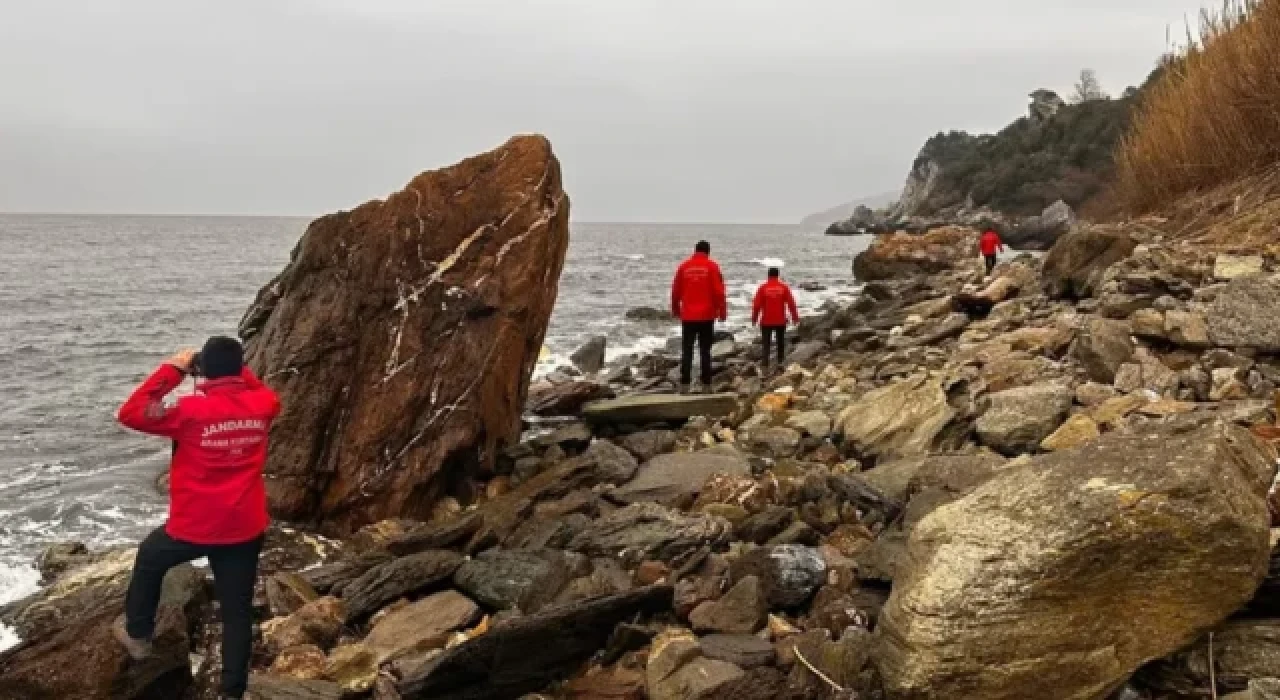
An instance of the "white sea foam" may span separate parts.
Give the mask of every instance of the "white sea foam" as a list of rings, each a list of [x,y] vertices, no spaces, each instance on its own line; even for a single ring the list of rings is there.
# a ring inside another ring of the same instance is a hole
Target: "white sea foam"
[[[786,263],[785,260],[778,258],[761,258],[749,260],[749,262],[762,267],[771,268],[775,267],[780,268],[785,267]]]
[[[623,256],[625,259],[633,261],[640,261],[646,259],[646,256],[643,254],[629,254]]]
[[[0,605],[28,596],[38,590],[39,574],[34,568],[28,565],[15,565],[0,563]],[[0,651],[6,650],[18,644],[21,640],[15,631],[0,624]]]

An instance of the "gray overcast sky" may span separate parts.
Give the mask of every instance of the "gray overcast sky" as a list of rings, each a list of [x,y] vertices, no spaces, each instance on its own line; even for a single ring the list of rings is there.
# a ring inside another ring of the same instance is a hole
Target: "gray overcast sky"
[[[1027,92],[1042,86],[1068,91],[1079,69],[1092,66],[1112,93],[1142,80],[1166,47],[1167,29],[1179,36],[1201,3],[1184,0],[593,0],[0,0],[0,211],[42,211],[315,215],[398,190],[414,173],[493,147],[515,132],[541,131],[551,138],[562,161],[577,220],[788,222],[845,200],[898,188],[923,140],[940,129],[996,130],[1024,112]]]

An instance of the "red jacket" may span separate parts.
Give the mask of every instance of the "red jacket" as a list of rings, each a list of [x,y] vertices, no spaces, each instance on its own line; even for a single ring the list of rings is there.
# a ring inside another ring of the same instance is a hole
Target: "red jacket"
[[[765,327],[787,326],[788,311],[793,322],[799,323],[799,313],[791,289],[779,279],[774,278],[759,287],[755,296],[753,306],[753,323]]]
[[[997,251],[1003,252],[1004,248],[1002,241],[998,233],[993,230],[988,230],[982,234],[980,241],[980,246],[981,254],[985,256],[997,254]]]
[[[117,416],[121,424],[137,431],[171,438],[176,443],[170,467],[170,508],[165,530],[174,539],[197,544],[232,544],[250,541],[265,532],[269,522],[263,476],[269,427],[280,410],[279,399],[246,367],[240,376],[203,381],[197,387],[197,394],[180,397],[175,404],[166,408],[162,399],[181,384],[185,375],[175,367],[166,363],[149,376],[122,405]]]
[[[687,322],[701,322],[727,319],[727,304],[725,286],[719,266],[704,253],[696,253],[679,266],[672,284],[672,314]]]

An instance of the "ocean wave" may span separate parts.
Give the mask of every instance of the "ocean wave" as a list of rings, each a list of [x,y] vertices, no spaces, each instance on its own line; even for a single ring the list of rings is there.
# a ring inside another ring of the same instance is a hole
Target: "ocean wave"
[[[0,563],[0,605],[20,599],[32,594],[38,590],[40,575],[31,565]],[[15,631],[0,623],[0,653],[17,645],[21,640]]]
[[[780,258],[759,258],[757,259],[753,259],[747,262],[763,267],[770,268],[774,267],[781,268],[786,266],[786,261]]]

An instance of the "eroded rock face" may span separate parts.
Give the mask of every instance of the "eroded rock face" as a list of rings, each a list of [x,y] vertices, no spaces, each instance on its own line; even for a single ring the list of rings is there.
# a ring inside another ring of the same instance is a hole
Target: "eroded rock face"
[[[1051,454],[1002,472],[963,499],[935,510],[918,524],[911,535],[908,559],[898,577],[876,633],[876,659],[891,698],[1104,698],[1142,664],[1184,647],[1248,601],[1267,572],[1269,551],[1266,494],[1275,468],[1270,453],[1245,430],[1216,423],[1187,433],[1155,432],[1107,437],[1081,449]]]
[[[869,248],[855,257],[853,269],[856,278],[862,281],[882,280],[947,270],[958,264],[978,258],[978,236],[976,231],[959,227],[943,227],[918,236],[900,232],[878,236]]]
[[[267,470],[267,487],[273,511],[283,518],[323,520],[345,531],[394,516],[425,517],[453,473],[491,464],[500,446],[518,438],[521,412],[531,372],[542,345],[568,243],[569,200],[562,190],[559,165],[545,137],[520,135],[497,149],[441,170],[423,173],[389,198],[315,220],[304,235],[285,270],[260,292],[241,324],[249,364],[280,394],[285,409],[273,427]]]

